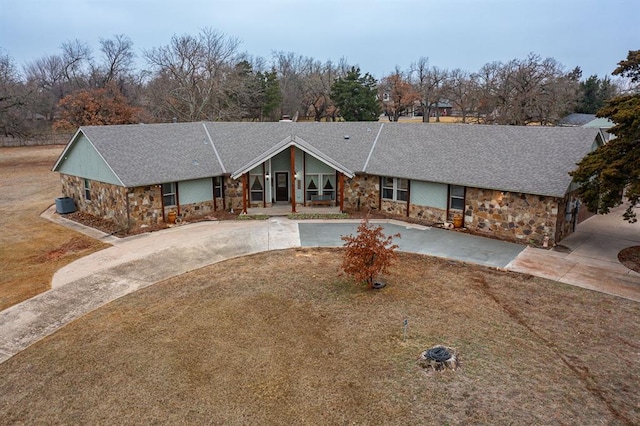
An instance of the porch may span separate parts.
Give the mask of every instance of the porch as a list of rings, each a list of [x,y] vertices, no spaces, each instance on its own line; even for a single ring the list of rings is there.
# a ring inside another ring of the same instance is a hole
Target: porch
[[[280,204],[274,204],[270,207],[253,207],[247,208],[247,214],[250,215],[286,216],[292,213],[290,203],[284,203]],[[333,206],[305,206],[298,204],[296,207],[296,214],[316,214],[320,215],[337,214],[341,213],[339,206],[331,207]]]

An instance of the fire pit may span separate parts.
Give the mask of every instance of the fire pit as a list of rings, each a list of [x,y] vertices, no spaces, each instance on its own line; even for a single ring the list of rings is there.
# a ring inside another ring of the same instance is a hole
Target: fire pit
[[[440,345],[438,345],[424,351],[418,356],[418,365],[426,370],[439,371],[447,369],[454,371],[460,366],[458,354],[454,349]]]

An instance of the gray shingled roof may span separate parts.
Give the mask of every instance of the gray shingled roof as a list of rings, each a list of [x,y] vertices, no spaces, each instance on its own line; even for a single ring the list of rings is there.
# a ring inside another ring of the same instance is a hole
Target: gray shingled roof
[[[564,126],[581,126],[597,118],[596,117],[595,114],[575,113],[571,113],[565,117],[560,120],[558,124]]]
[[[332,161],[353,172],[389,176],[551,196],[564,196],[571,180],[567,173],[575,168],[575,164],[588,153],[599,131],[595,129],[560,127],[535,127],[394,123],[189,123],[82,127],[80,131],[85,134],[123,183],[128,187],[194,179],[238,172],[258,161],[284,140],[303,141]]]
[[[384,128],[366,171],[367,173],[476,187],[559,197],[565,194],[571,181],[568,172],[575,169],[577,162],[588,153],[598,133],[598,129],[572,128],[565,127],[468,125],[452,124],[427,125],[388,123]]]
[[[195,179],[223,174],[222,168],[215,155],[202,123],[177,123],[175,124],[152,124],[100,126],[85,126],[80,129],[91,142],[126,187],[142,186],[166,182]]]

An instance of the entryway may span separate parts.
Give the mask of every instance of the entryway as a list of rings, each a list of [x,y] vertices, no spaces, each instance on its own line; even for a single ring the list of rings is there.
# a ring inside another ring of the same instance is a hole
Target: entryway
[[[288,186],[289,178],[289,172],[275,172],[276,187],[275,190],[275,202],[289,202],[289,184]]]

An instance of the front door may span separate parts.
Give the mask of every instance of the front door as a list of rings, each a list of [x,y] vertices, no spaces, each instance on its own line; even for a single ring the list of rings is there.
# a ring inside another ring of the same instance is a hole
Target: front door
[[[276,184],[276,190],[275,201],[278,202],[282,201],[288,203],[289,199],[288,192],[289,194],[288,185],[288,172],[275,172]]]

